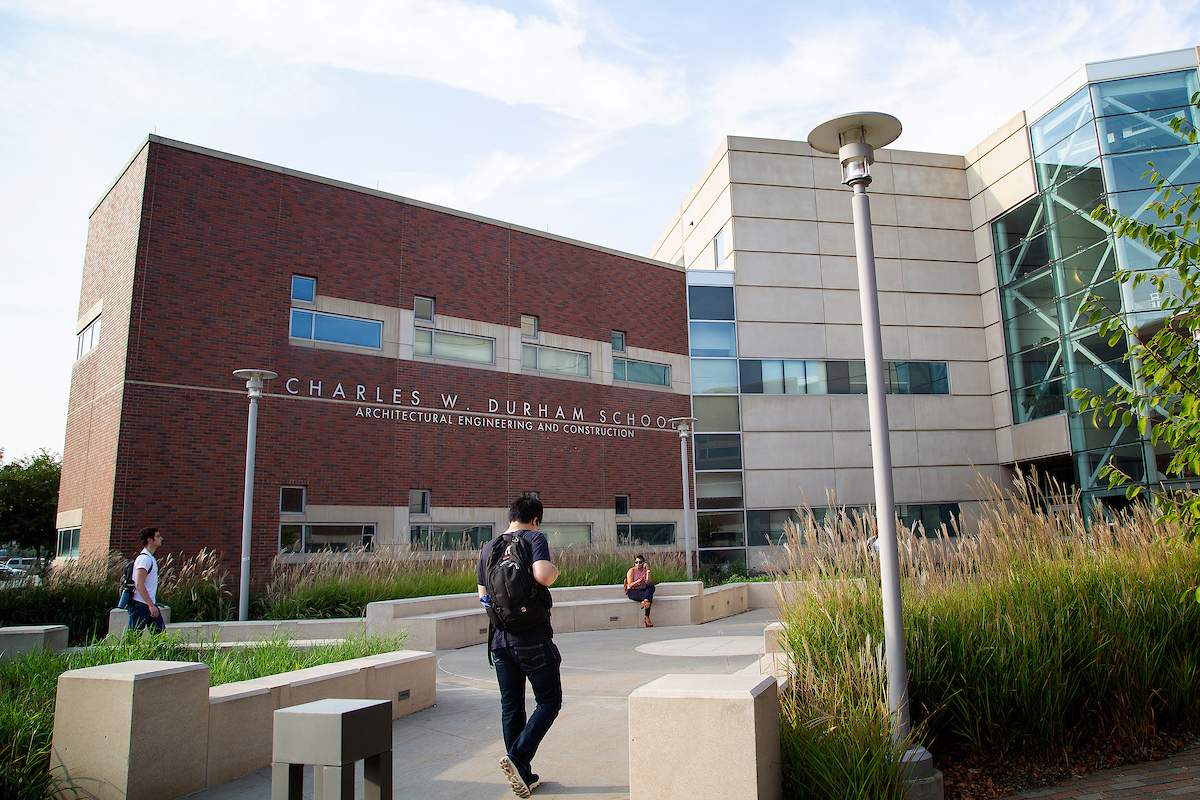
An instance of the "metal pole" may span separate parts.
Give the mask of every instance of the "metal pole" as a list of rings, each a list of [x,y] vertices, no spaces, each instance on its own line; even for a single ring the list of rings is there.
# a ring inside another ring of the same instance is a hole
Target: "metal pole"
[[[910,729],[907,677],[892,472],[876,276],[867,180],[855,181],[852,201],[866,369],[877,521],[880,546],[881,578],[889,706],[893,721],[893,742],[907,746]]]
[[[690,539],[690,496],[687,451],[687,442],[688,430],[686,425],[682,425],[679,430],[681,446],[682,479],[683,495],[684,521],[685,555],[688,581],[692,580],[693,574]]]
[[[251,532],[255,463],[258,399],[263,383],[261,378],[251,378],[247,383],[250,398],[249,409],[246,452],[246,460],[242,530],[239,605],[239,621],[248,621],[249,605],[251,544]]]

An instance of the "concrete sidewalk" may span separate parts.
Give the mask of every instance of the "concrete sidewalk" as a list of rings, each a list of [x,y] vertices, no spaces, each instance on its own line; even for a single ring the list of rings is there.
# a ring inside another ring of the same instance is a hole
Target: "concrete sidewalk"
[[[554,636],[563,657],[564,706],[532,765],[543,781],[534,798],[588,797],[597,800],[623,800],[629,797],[627,697],[633,690],[667,673],[728,674],[753,664],[763,649],[763,628],[778,618],[775,610],[762,609],[699,625],[565,633]],[[499,692],[483,645],[438,652],[437,705],[393,722],[395,797],[440,800],[515,797],[497,764],[504,751],[500,729]],[[244,800],[270,797],[270,769],[266,768],[189,796],[206,800]],[[305,798],[312,798],[311,771],[306,769]]]

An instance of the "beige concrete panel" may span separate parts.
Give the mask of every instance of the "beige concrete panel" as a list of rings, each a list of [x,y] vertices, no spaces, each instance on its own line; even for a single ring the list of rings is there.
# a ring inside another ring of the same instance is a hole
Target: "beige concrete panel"
[[[893,427],[890,431],[891,454],[893,467],[919,467],[918,432],[899,430]]]
[[[813,154],[812,163],[815,185],[819,189],[831,189],[838,190],[843,188],[840,163],[834,156],[822,154]],[[873,177],[876,170],[872,169]],[[851,192],[847,187],[846,192]],[[876,187],[876,191],[880,190]]]
[[[965,169],[966,163],[962,155],[936,153],[921,151],[911,151],[900,149],[882,149],[876,152],[877,159],[884,159],[893,164],[904,164],[956,169],[960,170]]]
[[[817,227],[820,248],[818,252],[822,255],[856,256],[853,225],[848,223],[818,222]],[[897,228],[886,226],[872,225],[872,234],[877,258],[899,258],[901,254]]]
[[[851,193],[845,190],[819,189],[816,193],[816,220],[849,223],[853,223],[853,211]],[[872,192],[870,198],[872,224],[878,226],[893,226],[897,224],[897,199],[894,195]]]
[[[332,697],[352,699],[363,699],[365,690],[365,677],[362,668],[350,661],[326,664],[307,668],[288,673],[289,679],[282,693],[280,707],[298,705]]]
[[[827,395],[741,395],[742,432],[759,431],[829,431],[832,423],[830,407],[832,398]]]
[[[995,426],[990,396],[965,397],[920,395],[913,397],[917,430],[924,431],[964,430],[992,430]]]
[[[763,251],[781,253],[804,253],[815,254],[819,252],[817,223],[800,221],[754,218],[738,218],[736,248],[742,251]]]
[[[1013,208],[1036,193],[1037,189],[1036,182],[1031,162],[1017,168],[985,187],[982,193],[985,203],[985,217],[989,222],[1001,214]]]
[[[992,395],[991,399],[993,412],[997,427],[1010,426],[1013,424],[1011,396],[1006,388],[1005,390]]]
[[[834,465],[834,434],[828,431],[820,432],[788,432],[743,433],[744,446],[743,450],[744,466],[746,470],[763,469],[826,469]]]
[[[862,505],[874,503],[874,488],[873,473],[870,468],[859,468],[857,469],[838,469],[835,476],[835,489],[834,499],[837,505]]]
[[[982,315],[982,320],[984,327],[997,324],[1001,322],[999,298],[998,290],[993,288],[982,293],[980,298]]]
[[[818,324],[749,322],[738,324],[739,353],[744,358],[797,358],[818,359],[826,357],[826,326]]]
[[[392,704],[392,718],[396,719],[434,705],[436,698],[436,658],[433,653],[410,650],[402,650],[356,659],[364,668],[366,685],[364,699],[389,700]]]
[[[858,291],[827,290],[823,293],[824,301],[824,320],[829,324],[852,325],[861,325],[861,300]],[[904,295],[892,292],[880,291],[878,296],[880,320],[882,325],[903,326],[906,322]]]
[[[965,168],[943,168],[919,166],[903,164],[893,164],[891,168],[895,194],[961,199],[965,200],[969,199]]]
[[[828,324],[823,328],[826,340],[827,358],[841,360],[864,359],[864,345],[862,337],[862,329],[860,325],[842,325]],[[887,342],[885,337],[884,350],[885,358],[892,358],[891,352],[887,346]]]
[[[984,331],[976,328],[952,328],[910,327],[908,330],[911,354],[910,358],[923,360],[970,361],[984,360],[985,352]],[[889,357],[885,351],[885,357]]]
[[[1023,125],[974,161],[973,166],[978,173],[979,178],[984,186],[993,184],[1014,170],[1029,162],[1032,158],[1028,133]]]
[[[924,502],[959,502],[967,500],[974,500],[977,496],[981,479],[997,481],[1000,474],[995,464],[983,464],[973,468],[969,466],[941,466],[920,468],[921,492],[920,496]]]
[[[925,430],[917,432],[920,462],[923,466],[945,464],[959,465],[997,463],[996,444],[993,430],[990,426],[985,430]]]
[[[747,470],[744,474],[745,501],[748,508],[794,508],[808,505],[815,507],[826,505],[826,498],[834,488],[836,471],[832,469],[819,470]]]
[[[837,395],[831,397],[831,420],[832,428],[835,432],[854,431],[869,431],[868,401],[866,395]]]
[[[869,432],[863,431],[856,431],[835,429],[834,438],[834,466],[839,469],[847,468],[870,467],[872,463]]]
[[[966,169],[967,189],[972,202],[973,218],[975,215],[975,200],[978,198],[982,207],[982,199],[981,195],[984,185],[978,170],[973,164],[969,164]]]
[[[811,156],[813,152],[808,143],[798,140],[740,136],[732,135],[726,137],[725,141],[730,151],[742,151],[792,155]]]
[[[989,230],[988,225],[988,220],[986,214],[986,204],[982,194],[976,194],[971,197],[970,203],[972,226],[975,231],[984,230]],[[977,253],[978,251],[978,241],[977,243]]]
[[[719,183],[716,176],[708,182],[692,204],[684,210],[685,225],[683,229],[685,234],[684,251],[688,258],[688,265],[698,264],[696,256],[711,244],[713,238],[726,224],[732,217],[730,187],[723,173]],[[711,255],[705,263],[714,264]]]
[[[828,289],[847,289],[857,291],[858,285],[857,262],[853,255],[845,256],[821,255],[820,259],[823,286]],[[877,258],[875,262],[876,266],[876,283],[879,291],[903,291],[903,261],[890,258]]]
[[[1069,432],[1066,413],[1043,418],[1011,427],[1013,444],[1013,455],[1015,460],[1020,461],[1031,460],[1070,452]]]
[[[1002,325],[998,322],[984,327],[984,342],[985,346],[984,353],[985,357],[990,360],[1005,357],[1006,353],[1003,330]]]
[[[1007,358],[1001,357],[987,362],[991,392],[1008,391],[1008,365]]]
[[[995,260],[993,256],[989,254],[980,259],[978,266],[978,272],[980,287],[981,291],[998,288],[998,284]]]
[[[740,323],[751,321],[764,322],[781,322],[820,323],[824,321],[822,300],[828,293],[818,289],[798,289],[775,287],[754,287],[736,286],[737,314]]]
[[[212,687],[210,691],[206,786],[211,786],[240,776],[266,766],[271,763],[273,730],[272,715],[277,707],[278,693],[261,686],[245,686],[241,681]]]
[[[966,154],[965,159],[968,165],[973,163],[996,147],[1018,130],[1023,130],[1025,123],[1025,114],[1023,110],[1007,121],[986,137],[980,144],[973,148]]]
[[[909,327],[898,327],[883,325],[882,330],[882,347],[884,358],[888,360],[906,360],[910,359]]]
[[[186,662],[136,660],[63,672],[58,679],[50,769],[63,778],[62,790],[101,800],[132,798],[143,800],[169,800],[202,789],[206,784],[209,700],[209,670],[206,665]],[[163,759],[144,756],[151,753],[175,754],[165,769]]]
[[[997,448],[997,458],[999,463],[1004,464],[1014,463],[1012,432],[1011,427],[1004,427],[996,430]]]
[[[794,220],[808,220],[815,221],[817,217],[817,204],[814,189],[738,183],[734,185],[732,193],[732,215],[739,217],[755,217]]]
[[[907,319],[910,325],[938,327],[974,327],[978,325],[980,316],[980,298],[976,295],[931,294],[910,293],[902,296],[907,312]]]
[[[948,363],[951,393],[955,396],[974,395],[988,396],[993,393],[987,362],[975,362],[953,361]]]
[[[950,230],[931,228],[897,228],[900,253],[905,259],[970,262],[975,261],[976,257],[973,235],[969,230]]]
[[[903,292],[930,292],[942,294],[960,294],[979,295],[978,272],[974,262],[956,262],[913,260],[901,260],[902,270]]]
[[[777,800],[783,796],[780,757],[778,687],[773,675],[706,675],[667,675],[635,690],[629,697],[629,751],[631,800],[670,800],[703,797],[735,797],[759,800]]]
[[[969,230],[973,229],[969,202],[964,200],[915,196],[900,196],[895,198],[896,224],[903,227]]]
[[[735,282],[737,286],[750,286],[816,288],[821,287],[822,275],[821,257],[811,254],[787,254],[741,251],[737,253],[737,268],[735,274]]]
[[[891,431],[912,430],[916,428],[915,396],[889,395],[886,399],[889,427]]]
[[[785,155],[776,153],[752,152],[734,150],[729,152],[729,173],[732,181],[739,184],[755,184],[810,188],[814,186],[812,157],[807,155]]]

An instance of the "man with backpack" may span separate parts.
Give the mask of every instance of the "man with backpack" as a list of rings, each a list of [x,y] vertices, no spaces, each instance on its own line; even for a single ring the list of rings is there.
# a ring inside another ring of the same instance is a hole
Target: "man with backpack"
[[[517,797],[529,798],[540,777],[532,772],[531,763],[539,745],[558,714],[563,701],[560,674],[561,657],[554,642],[550,618],[551,597],[549,589],[560,573],[551,562],[546,537],[538,531],[543,515],[543,505],[535,496],[521,495],[509,508],[509,528],[486,543],[481,553],[478,570],[478,593],[489,615],[489,661],[494,664],[501,696],[502,727],[506,753],[499,764]],[[525,717],[525,681],[530,683],[537,706],[532,715]]]
[[[150,628],[152,633],[164,631],[165,626],[160,611],[156,604],[156,596],[158,581],[158,569],[154,553],[161,546],[163,539],[162,535],[156,527],[148,527],[141,530],[139,534],[143,546],[142,550],[131,565],[133,588],[129,603],[130,629]]]

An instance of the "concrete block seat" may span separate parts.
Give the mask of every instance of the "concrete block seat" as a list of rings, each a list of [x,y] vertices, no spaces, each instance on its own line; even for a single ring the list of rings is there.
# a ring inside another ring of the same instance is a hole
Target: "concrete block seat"
[[[33,625],[31,626],[14,626],[0,627],[0,660],[12,659],[29,652],[40,650],[62,651],[68,647],[69,629],[64,625]]]
[[[422,650],[450,649],[483,643],[487,637],[488,621],[486,612],[479,603],[477,592],[433,597],[410,598],[372,603],[367,606],[366,629],[371,632],[394,634],[402,630],[407,632],[405,646]],[[644,615],[639,604],[630,601],[619,584],[598,586],[558,587],[550,589],[555,604],[551,615],[556,632],[596,630],[641,626]],[[703,583],[695,581],[657,584],[652,619],[656,625],[690,625],[703,619]]]

